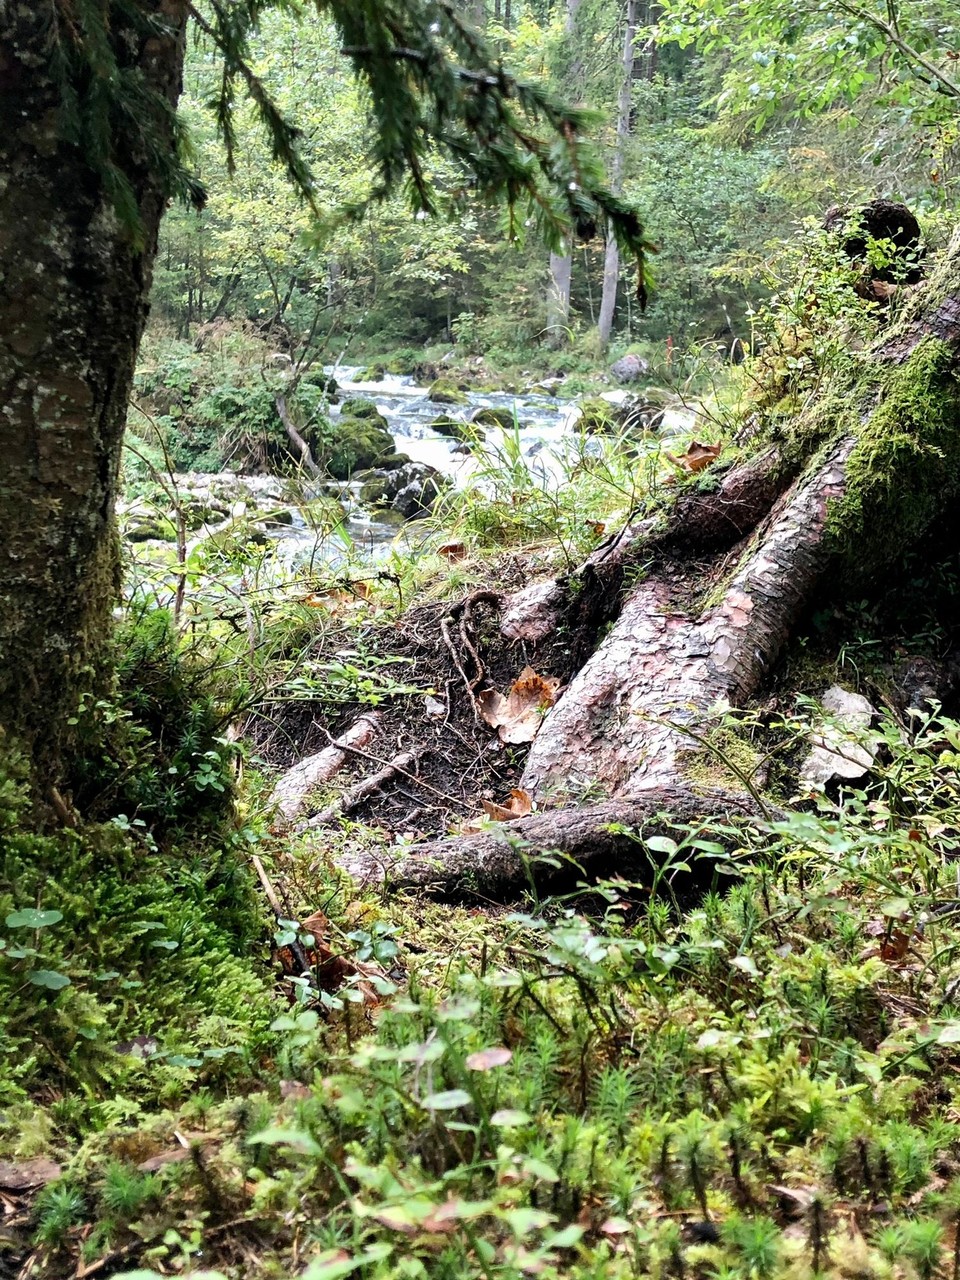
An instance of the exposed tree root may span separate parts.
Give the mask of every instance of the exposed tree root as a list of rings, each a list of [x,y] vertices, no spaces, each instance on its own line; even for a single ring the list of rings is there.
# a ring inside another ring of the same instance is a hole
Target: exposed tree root
[[[277,808],[281,821],[291,823],[300,816],[312,791],[322,784],[330,781],[345,763],[350,749],[366,747],[376,732],[380,719],[379,713],[371,711],[359,717],[345,733],[321,751],[302,760],[279,778],[269,801]]]
[[[719,789],[696,791],[686,786],[666,786],[637,795],[571,809],[540,812],[482,833],[437,840],[379,857],[360,850],[338,860],[338,866],[362,884],[384,883],[391,888],[418,889],[448,897],[506,898],[524,883],[576,878],[578,867],[588,874],[613,875],[637,866],[649,870],[642,843],[653,835],[676,834],[675,826],[711,819],[741,819],[761,816],[752,796]]]
[[[398,754],[376,773],[362,780],[324,809],[300,825],[299,829],[313,828],[329,824],[341,815],[350,813],[397,776],[409,776],[426,749],[420,746]]]
[[[844,492],[844,465],[855,442],[847,438],[837,445],[823,464],[785,495],[764,523],[728,579],[716,604],[693,609],[664,571],[642,583],[631,594],[611,632],[569,686],[532,745],[520,785],[538,801],[557,804],[592,787],[610,796],[675,785],[685,774],[684,758],[696,749],[687,732],[708,721],[718,706],[738,705],[751,694],[776,657],[827,562],[831,549],[827,533],[828,504]]]
[[[499,606],[501,635],[530,653],[545,652],[559,633],[575,673],[532,744],[519,785],[539,811],[488,833],[431,841],[375,864],[361,856],[347,867],[357,877],[439,892],[502,898],[532,876],[545,881],[557,872],[555,852],[593,873],[609,876],[643,863],[643,840],[677,824],[755,815],[764,808],[748,775],[737,765],[719,771],[743,790],[711,790],[698,785],[724,755],[711,738],[720,711],[742,705],[756,693],[830,568],[858,574],[882,566],[924,533],[960,495],[955,459],[960,451],[960,239],[958,234],[924,293],[912,299],[897,327],[864,356],[853,357],[822,418],[815,403],[795,427],[810,456],[790,467],[772,447],[725,474],[715,492],[682,494],[669,512],[629,524],[595,551],[579,569],[564,577],[533,584],[507,599],[481,593]],[[476,595],[451,612],[443,634],[472,705],[485,668],[469,619]],[[643,568],[641,580],[624,594],[628,570]],[[453,640],[453,623],[462,623],[457,647]]]

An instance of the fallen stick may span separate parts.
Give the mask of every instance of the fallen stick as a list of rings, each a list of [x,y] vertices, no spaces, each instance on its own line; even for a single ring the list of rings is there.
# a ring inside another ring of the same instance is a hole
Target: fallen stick
[[[398,774],[411,776],[409,772],[427,749],[423,746],[418,746],[408,751],[402,752],[391,760],[379,771],[362,780],[319,813],[297,826],[297,830],[306,830],[329,824],[342,814],[351,812]]]
[[[290,920],[290,913],[289,904],[285,909],[278,896],[260,858],[254,854],[251,861],[278,923]],[[301,975],[309,975],[312,970],[304,948],[297,938],[290,945],[291,952],[300,970]]]
[[[330,780],[344,765],[349,749],[366,746],[374,736],[381,718],[379,712],[368,712],[361,716],[339,737],[321,751],[302,760],[282,775],[276,784],[271,797],[271,804],[276,806],[283,824],[292,823],[299,817],[311,792],[318,786]]]

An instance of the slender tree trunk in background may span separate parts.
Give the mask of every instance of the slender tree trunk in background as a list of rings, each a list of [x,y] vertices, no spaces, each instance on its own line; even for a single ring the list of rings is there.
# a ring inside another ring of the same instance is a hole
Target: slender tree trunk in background
[[[559,347],[564,344],[567,336],[566,327],[569,321],[571,302],[572,274],[572,254],[558,255],[551,252],[549,261],[550,275],[550,283],[548,297],[548,345]]]
[[[552,346],[561,346],[566,341],[571,303],[572,275],[572,247],[565,255],[551,253],[549,261],[550,279],[547,306],[548,343]],[[575,34],[577,15],[583,0],[567,0],[565,35],[569,41]],[[577,56],[571,64],[568,75],[568,83],[575,93],[579,90],[583,74],[583,63]]]
[[[626,0],[626,26],[623,56],[623,74],[618,106],[615,149],[611,172],[611,181],[614,190],[619,192],[622,186],[627,141],[631,131],[632,92],[636,51],[636,32],[638,17],[638,0]],[[619,248],[611,236],[606,245],[598,332],[601,349],[607,349],[612,331],[618,291],[620,264]]]
[[[166,201],[146,155],[121,150],[122,164],[137,197],[142,228],[140,244],[119,224],[101,177],[78,148],[67,142],[63,108],[52,65],[57,46],[58,6],[53,0],[0,5],[0,165],[6,180],[0,187],[0,385],[3,389],[0,447],[0,732],[33,751],[36,781],[46,788],[69,778],[70,744],[66,720],[77,708],[82,691],[101,688],[119,582],[119,554],[114,515],[122,439],[137,350],[147,314],[147,299],[159,225]],[[117,17],[112,35],[119,60],[138,67],[147,83],[174,104],[179,96],[185,43],[186,0],[137,0],[144,17],[162,19],[170,35],[143,35]]]
[[[512,0],[505,0],[504,11],[504,25],[509,30],[512,26]]]

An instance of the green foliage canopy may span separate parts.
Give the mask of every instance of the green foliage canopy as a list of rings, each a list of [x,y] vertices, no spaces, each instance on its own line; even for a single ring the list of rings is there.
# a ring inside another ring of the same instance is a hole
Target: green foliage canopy
[[[239,88],[252,101],[274,156],[310,206],[317,206],[317,187],[296,125],[282,110],[250,62],[250,39],[267,13],[280,10],[302,20],[318,17],[332,20],[366,96],[373,125],[368,148],[377,179],[369,194],[345,208],[347,215],[360,216],[368,206],[403,188],[415,212],[436,213],[438,204],[425,159],[435,152],[450,159],[462,174],[461,200],[475,195],[507,204],[513,234],[524,221],[533,221],[553,248],[574,234],[588,240],[599,231],[611,236],[642,265],[647,243],[635,209],[607,187],[599,159],[584,138],[595,117],[582,109],[569,107],[540,84],[510,74],[492,47],[462,16],[453,0],[198,0],[185,6],[194,26],[220,54],[222,74],[211,104],[231,164],[237,148],[236,109]],[[116,33],[135,31],[145,40],[163,29],[164,21],[145,0],[112,0],[106,5],[57,0],[50,37],[55,48],[67,130],[95,159],[121,215],[133,225],[137,214],[121,158],[131,149],[141,153],[173,194],[202,204],[203,190],[190,173],[190,140],[179,121],[175,123],[176,157],[168,156],[158,142],[157,119],[169,119],[170,104],[146,85],[137,62],[126,57]]]

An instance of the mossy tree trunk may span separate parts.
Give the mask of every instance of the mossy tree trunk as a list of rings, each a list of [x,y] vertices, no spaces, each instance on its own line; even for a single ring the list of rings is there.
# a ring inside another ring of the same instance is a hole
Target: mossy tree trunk
[[[632,835],[610,831],[611,820],[658,833],[660,813],[705,817],[749,811],[754,800],[735,767],[724,777],[705,777],[704,737],[716,728],[720,708],[740,706],[756,692],[826,575],[881,589],[884,569],[928,531],[960,495],[960,231],[926,285],[917,291],[902,318],[869,353],[851,356],[847,370],[797,419],[790,456],[769,445],[726,474],[716,492],[687,494],[662,516],[622,531],[568,578],[534,584],[502,604],[500,630],[535,663],[537,646],[562,626],[572,637],[587,627],[594,637],[613,624],[576,673],[532,745],[520,783],[542,811],[489,834],[437,841],[413,851],[387,873],[395,882],[452,888],[485,885],[488,868],[499,888],[528,874],[516,848],[556,850],[602,863],[605,875],[618,871],[617,858],[637,853]],[[643,565],[643,580],[624,593],[627,569]]]
[[[80,37],[64,22],[64,7],[53,0],[0,4],[0,388],[0,531],[0,727],[32,753],[39,781],[48,789],[69,780],[71,745],[68,723],[84,691],[105,688],[104,662],[118,590],[118,546],[113,516],[124,424],[137,349],[145,321],[152,265],[166,194],[150,158],[122,139],[113,143],[138,205],[140,227],[120,225],[92,141],[82,139],[83,120],[71,120],[56,70],[70,41]],[[136,0],[149,25],[136,29],[113,7],[109,33],[119,65],[137,71],[144,84],[174,105],[180,92],[187,10],[185,0]],[[174,148],[171,121],[158,111],[152,134],[156,146]]]

